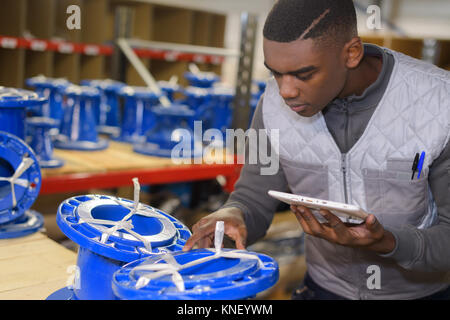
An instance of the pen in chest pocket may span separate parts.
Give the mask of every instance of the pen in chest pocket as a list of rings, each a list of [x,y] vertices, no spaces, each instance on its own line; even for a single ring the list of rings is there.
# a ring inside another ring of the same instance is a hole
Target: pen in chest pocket
[[[415,179],[414,178],[414,175],[417,171],[417,179],[419,179],[422,170],[425,154],[424,150],[419,157],[419,153],[416,153],[413,163],[412,168],[412,173],[411,180]]]

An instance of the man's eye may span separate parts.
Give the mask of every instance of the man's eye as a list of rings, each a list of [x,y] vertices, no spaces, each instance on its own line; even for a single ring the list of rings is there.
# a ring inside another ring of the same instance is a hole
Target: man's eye
[[[313,74],[311,74],[304,76],[296,75],[295,77],[300,80],[302,81],[306,81],[310,79],[311,79]]]

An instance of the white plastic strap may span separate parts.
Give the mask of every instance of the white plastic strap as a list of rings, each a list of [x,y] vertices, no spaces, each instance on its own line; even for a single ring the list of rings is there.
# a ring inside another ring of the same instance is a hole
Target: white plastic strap
[[[167,218],[156,212],[153,208],[151,213],[143,211],[138,211],[140,207],[139,197],[140,195],[140,186],[139,182],[137,178],[132,179],[134,186],[134,201],[131,206],[127,203],[114,199],[117,204],[131,209],[131,211],[120,220],[116,221],[101,219],[88,219],[86,218],[80,219],[80,223],[85,222],[91,224],[111,225],[112,227],[103,232],[100,239],[100,243],[105,243],[113,233],[119,230],[125,230],[130,234],[143,243],[146,250],[151,253],[152,249],[151,242],[136,232],[132,230],[134,227],[131,220],[130,220],[132,216],[136,214],[143,215],[147,217],[154,217],[160,219],[167,219]]]
[[[27,188],[30,184],[28,180],[18,178],[34,163],[33,159],[28,157],[24,157],[15,172],[12,176],[8,178],[4,177],[0,177],[0,181],[7,181],[11,184],[12,196],[12,205],[14,209],[17,205],[17,201],[15,193],[15,187],[13,186],[18,185]]]
[[[136,266],[133,270],[133,272],[140,271],[155,271],[150,274],[144,274],[138,278],[136,285],[135,284],[136,290],[146,286],[151,280],[167,275],[172,275],[172,280],[179,291],[185,291],[185,287],[183,279],[179,271],[200,264],[222,257],[236,259],[256,259],[260,268],[264,268],[264,265],[257,255],[250,254],[242,252],[238,252],[238,250],[225,252],[221,250],[224,234],[224,222],[219,220],[216,224],[215,235],[215,248],[209,250],[216,251],[214,255],[209,256],[180,265],[171,254],[165,254],[160,258],[167,263],[160,263]]]
[[[216,254],[220,255],[221,253],[222,246],[224,235],[224,221],[219,221],[216,223],[215,234],[214,244],[215,246]]]

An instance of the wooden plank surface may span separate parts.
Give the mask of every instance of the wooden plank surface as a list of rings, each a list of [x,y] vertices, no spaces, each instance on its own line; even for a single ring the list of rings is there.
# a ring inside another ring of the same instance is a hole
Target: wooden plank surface
[[[134,152],[131,144],[110,141],[110,145],[107,149],[98,151],[81,151],[54,149],[54,156],[67,161],[63,167],[55,169],[42,169],[42,177],[48,177],[68,174],[85,173],[103,173],[113,171],[118,171],[139,169],[164,168],[180,165],[174,163],[170,158],[154,157],[141,154]],[[226,161],[223,154],[218,154],[207,158],[210,160],[217,159],[216,163],[220,162],[225,163]]]
[[[0,269],[2,273],[0,277],[0,300],[38,300],[45,299],[53,292],[66,286],[67,281],[70,275],[67,271],[69,266],[76,264],[76,253],[65,248],[41,233],[36,233],[25,237],[12,239],[4,239],[0,240]]]

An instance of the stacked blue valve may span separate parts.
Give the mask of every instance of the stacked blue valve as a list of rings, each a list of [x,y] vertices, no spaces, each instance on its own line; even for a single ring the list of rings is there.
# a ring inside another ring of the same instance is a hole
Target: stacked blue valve
[[[196,137],[193,130],[196,113],[186,105],[178,104],[173,104],[168,107],[160,106],[154,108],[153,112],[157,119],[156,125],[146,133],[146,138],[144,142],[134,144],[134,151],[143,154],[155,156],[177,158],[185,158],[198,157],[202,155],[201,137]]]
[[[30,110],[33,116],[52,118],[60,122],[63,116],[63,97],[61,91],[71,84],[68,80],[61,78],[51,78],[41,75],[26,79],[26,85],[34,89],[34,91],[43,96],[48,98],[48,102],[37,108]]]
[[[79,83],[82,85],[94,87],[100,90],[101,96],[99,107],[94,110],[95,114],[95,118],[98,128],[98,132],[101,133],[114,135],[118,133],[121,121],[120,116],[119,100],[118,91],[126,85],[121,82],[109,79],[105,79],[101,80],[97,79],[91,80],[83,80]]]
[[[64,115],[61,125],[59,134],[55,141],[54,146],[61,149],[84,150],[99,150],[106,149],[109,144],[107,140],[99,138],[95,119],[95,108],[97,108],[100,102],[100,93],[98,89],[86,86],[80,86],[72,84],[62,91],[63,95],[65,96]]]
[[[252,82],[257,86],[258,90],[254,90],[253,89],[250,103],[250,107],[249,124],[248,126],[250,127],[253,116],[257,106],[258,102],[260,99],[265,90],[266,85],[266,81],[256,81],[256,80]]]
[[[227,128],[230,128],[232,119],[232,102],[234,98],[234,91],[225,87],[216,85],[220,79],[215,73],[206,72],[194,73],[186,72],[185,76],[190,85],[184,91],[185,99],[185,103],[195,110],[197,114],[197,120],[201,120],[205,130],[213,128],[221,130],[224,134]]]
[[[190,87],[191,86],[202,88],[210,88],[214,85],[213,84],[219,81],[220,77],[215,74],[211,72],[201,72],[195,73],[189,72],[185,72],[184,76],[189,83]]]
[[[38,161],[33,151],[25,141],[26,126],[25,121],[27,108],[38,108],[48,101],[45,97],[40,96],[34,92],[13,88],[0,87],[0,239],[19,237],[38,231],[43,225],[43,218],[41,214],[29,209],[39,194],[41,183],[41,174]]]
[[[160,96],[153,92],[150,88],[134,86],[125,86],[119,90],[118,95],[124,99],[124,104],[120,134],[116,140],[130,143],[141,142],[145,140],[145,133],[155,125],[156,121],[155,115],[153,113],[153,108],[158,105]]]
[[[57,129],[60,123],[56,119],[44,117],[29,117],[26,122],[28,128],[27,132],[29,133],[29,143],[35,153],[41,167],[42,168],[58,168],[64,165],[64,161],[53,156],[53,144],[51,131]]]
[[[181,87],[180,85],[175,83],[171,83],[170,81],[158,81],[157,84],[160,88],[161,90],[169,100],[170,102],[174,102],[175,100],[175,94],[179,92],[181,92]]]

